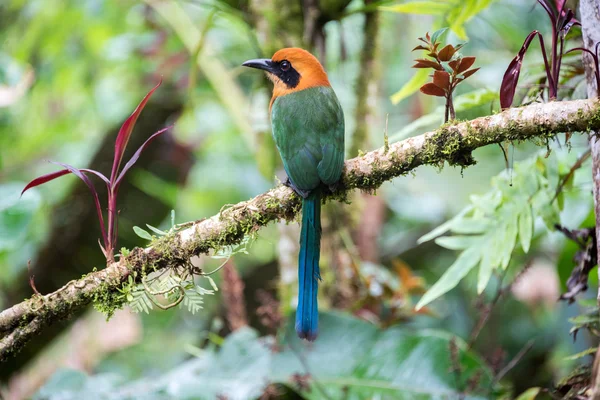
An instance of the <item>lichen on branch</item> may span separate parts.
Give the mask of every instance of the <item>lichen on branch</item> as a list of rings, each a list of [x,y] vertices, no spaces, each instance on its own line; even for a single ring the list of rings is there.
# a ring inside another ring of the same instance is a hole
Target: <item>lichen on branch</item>
[[[188,263],[191,257],[238,243],[245,237],[271,222],[282,219],[292,221],[300,210],[300,200],[290,188],[280,185],[247,201],[225,208],[218,214],[210,218],[183,224],[184,228],[155,240],[146,248],[137,248],[120,256],[119,261],[112,263],[102,270],[90,273],[78,280],[71,281],[57,291],[43,296],[36,295],[0,313],[0,363],[20,350],[30,338],[57,321],[68,318],[75,312],[90,304],[109,315],[126,302],[118,291],[131,275],[137,282],[147,273]],[[501,113],[473,120],[444,125],[436,130],[383,147],[347,161],[340,186],[329,198],[344,199],[348,192],[355,189],[374,190],[386,181],[405,174],[421,165],[428,164],[439,165],[447,161],[450,165],[467,166],[475,163],[471,153],[476,148],[505,141],[546,140],[562,132],[600,130],[600,102],[596,100],[577,100],[534,105],[509,109]]]

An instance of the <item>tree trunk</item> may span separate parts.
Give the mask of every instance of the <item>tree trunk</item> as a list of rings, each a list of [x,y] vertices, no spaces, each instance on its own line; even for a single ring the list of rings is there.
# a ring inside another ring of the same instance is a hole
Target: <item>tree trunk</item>
[[[580,6],[581,20],[582,24],[583,46],[588,49],[594,51],[596,43],[600,42],[600,3],[596,0],[580,0]],[[596,227],[596,238],[600,238],[600,141],[596,131],[590,131],[590,142],[592,157],[592,172]],[[583,58],[587,83],[587,88],[588,98],[592,98],[597,97],[599,88],[596,87],[595,72],[596,67],[592,58],[589,54],[584,53]],[[596,355],[594,362],[594,367],[592,373],[592,394],[590,398],[594,400],[600,400],[600,350]],[[600,307],[600,288],[598,294],[598,303]],[[597,248],[600,256],[600,247]]]

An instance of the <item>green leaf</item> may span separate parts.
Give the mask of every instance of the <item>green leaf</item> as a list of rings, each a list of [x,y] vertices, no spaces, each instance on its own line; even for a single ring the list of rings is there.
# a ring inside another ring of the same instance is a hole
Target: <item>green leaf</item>
[[[391,101],[394,105],[418,91],[421,86],[427,82],[429,73],[428,69],[418,69],[411,79],[397,92],[390,97]]]
[[[516,245],[517,233],[518,232],[516,215],[512,214],[507,217],[506,225],[503,234],[503,238],[501,242],[500,250],[501,256],[501,268],[506,269],[510,261],[512,253]]]
[[[529,250],[533,233],[533,219],[531,207],[527,202],[519,216],[519,235],[521,246],[524,252],[527,253]]]
[[[145,230],[137,226],[134,226],[133,229],[137,236],[150,241],[154,240],[151,234]]]
[[[148,224],[145,225],[152,231],[157,234],[162,236],[167,235],[167,232],[161,230]]]
[[[417,242],[419,244],[429,241],[447,232],[452,229],[454,224],[455,224],[462,219],[464,215],[468,214],[473,208],[470,206],[466,207],[460,213],[448,221],[442,224],[423,236],[418,239]]]
[[[440,63],[441,65],[447,73],[452,75],[453,73],[453,69],[449,66],[449,62],[446,62],[444,61]]]
[[[432,301],[438,298],[455,287],[459,282],[478,262],[482,255],[482,250],[487,250],[479,247],[471,247],[461,253],[459,257],[456,260],[432,287],[425,293],[416,306],[417,311],[418,310]]]
[[[488,284],[492,274],[493,268],[494,267],[491,262],[491,258],[490,251],[483,251],[483,252],[479,268],[478,280],[477,285],[477,293],[480,294],[484,291]],[[489,248],[489,242],[483,244],[483,248]]]
[[[444,28],[439,29],[432,34],[431,37],[431,41],[432,43],[436,43],[439,38],[448,30],[448,27],[444,27]]]
[[[380,10],[401,13],[425,15],[443,15],[449,10],[452,5],[451,4],[437,1],[415,1],[407,3],[398,4],[391,6],[382,6],[378,7]]]
[[[593,355],[597,352],[598,348],[599,347],[592,347],[583,351],[564,358],[562,359],[567,360],[577,360],[589,355]]]
[[[209,347],[199,352],[197,357],[182,362],[171,372],[136,381],[124,381],[120,387],[115,387],[113,382],[109,382],[111,400],[125,400],[135,393],[135,398],[178,399],[214,399],[220,396],[231,399],[253,399],[261,396],[267,383],[290,385],[309,371],[311,376],[305,381],[308,386],[297,389],[303,399],[395,399],[399,400],[420,399],[452,399],[460,397],[469,400],[488,398],[493,376],[484,361],[467,348],[463,341],[444,332],[429,330],[416,331],[399,326],[382,330],[372,324],[349,315],[325,311],[320,316],[320,335],[314,343],[308,343],[297,338],[291,318],[279,336],[278,351],[272,351],[273,337],[259,337],[257,332],[249,328],[242,328],[226,337],[218,351]],[[62,397],[46,392],[46,400],[89,398],[88,383],[99,378],[82,375],[82,381],[75,388],[63,390]],[[453,372],[449,348],[452,340],[457,344],[457,359],[461,369],[459,382]],[[467,386],[472,392],[461,393]]]
[[[143,289],[132,291],[133,300],[128,303],[132,310],[137,313],[145,312],[147,315],[153,309],[153,305],[148,293]]]
[[[528,389],[516,398],[516,400],[534,400],[540,392],[542,388],[537,387],[533,387]]]
[[[476,243],[480,241],[480,238],[476,236],[446,236],[442,237],[438,237],[435,241],[436,244],[447,249],[454,250],[463,250],[472,246]]]
[[[468,234],[475,234],[482,233],[486,231],[490,228],[492,224],[490,220],[479,218],[465,218],[453,224],[452,229],[453,233]]]

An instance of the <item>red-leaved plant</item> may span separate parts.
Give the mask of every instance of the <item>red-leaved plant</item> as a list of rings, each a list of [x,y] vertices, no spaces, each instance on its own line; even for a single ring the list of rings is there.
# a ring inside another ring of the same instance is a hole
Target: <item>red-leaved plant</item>
[[[557,98],[560,71],[562,59],[564,52],[564,46],[565,38],[572,26],[581,24],[574,17],[574,12],[570,9],[565,9],[566,0],[536,0],[544,9],[548,15],[552,24],[552,41],[550,57],[548,60],[543,37],[539,31],[535,30],[530,33],[525,40],[520,51],[514,59],[510,63],[505,73],[501,84],[500,93],[500,103],[502,108],[509,108],[513,102],[523,60],[525,54],[534,38],[537,36],[540,43],[546,74],[546,81],[548,89],[548,96],[549,100],[553,100]]]
[[[580,51],[588,53],[592,58],[594,64],[595,70],[595,76],[597,92],[597,96],[600,100],[600,52],[599,54],[600,46],[600,41],[595,46],[594,51],[587,49],[583,47],[579,47],[571,49],[564,54],[566,54],[575,51]]]
[[[136,163],[144,149],[157,137],[167,131],[171,126],[158,131],[149,137],[137,150],[121,170],[120,169],[126,147],[138,118],[154,91],[163,83],[159,82],[143,99],[134,111],[121,127],[116,138],[114,158],[110,179],[98,171],[84,168],[79,169],[67,164],[56,162],[51,162],[64,167],[64,169],[38,177],[27,184],[21,195],[29,189],[40,185],[70,173],[74,174],[87,185],[92,195],[95,205],[100,226],[103,243],[99,243],[108,263],[114,262],[114,251],[116,247],[118,226],[117,217],[117,199],[119,186],[128,170]],[[87,175],[92,174],[99,178],[106,184],[108,191],[107,201],[108,207],[107,214],[109,223],[105,224],[103,213],[98,194],[93,183]]]
[[[432,82],[427,83],[420,88],[421,92],[427,95],[442,97],[446,98],[444,123],[450,119],[455,119],[455,112],[453,102],[453,93],[456,86],[479,70],[479,68],[470,69],[476,60],[476,57],[470,56],[463,56],[457,51],[465,45],[463,43],[456,46],[449,44],[438,50],[440,46],[438,39],[448,28],[443,28],[430,35],[426,33],[425,37],[417,38],[426,45],[418,45],[412,50],[426,50],[426,55],[430,59],[422,58],[416,59],[413,68],[430,68],[434,69]]]

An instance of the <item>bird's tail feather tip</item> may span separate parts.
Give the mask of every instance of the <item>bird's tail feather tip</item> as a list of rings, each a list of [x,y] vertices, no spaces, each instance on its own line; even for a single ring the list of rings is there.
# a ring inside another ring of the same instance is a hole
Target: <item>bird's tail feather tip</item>
[[[299,338],[304,339],[311,342],[316,340],[316,339],[318,335],[318,330],[316,329],[306,329],[300,326],[296,325],[296,331]]]

